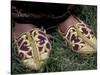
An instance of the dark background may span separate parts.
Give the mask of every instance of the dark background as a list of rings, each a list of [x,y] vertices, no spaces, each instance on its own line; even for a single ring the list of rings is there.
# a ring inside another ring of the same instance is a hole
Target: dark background
[[[80,5],[64,4],[50,3],[34,2],[17,1],[12,1],[12,18],[15,22],[22,23],[31,23],[39,27],[42,25],[43,26],[47,29],[53,26],[54,27],[53,30],[55,29],[55,25],[56,26],[60,23],[62,22],[72,14],[77,15],[77,11],[79,14],[81,10],[81,6]]]

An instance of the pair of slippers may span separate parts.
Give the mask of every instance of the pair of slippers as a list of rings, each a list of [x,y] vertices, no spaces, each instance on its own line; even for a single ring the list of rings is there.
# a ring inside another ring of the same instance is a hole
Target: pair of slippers
[[[16,23],[15,26],[14,35],[14,39],[17,47],[18,53],[18,55],[22,61],[25,66],[31,69],[35,70],[39,70],[45,66],[47,62],[47,60],[49,57],[52,47],[50,39],[48,35],[45,30],[38,28],[34,25],[30,24],[22,24]],[[70,16],[63,22],[58,25],[58,31],[61,36],[64,40],[64,41],[66,44],[66,46],[68,46],[75,52],[82,54],[92,54],[96,53],[96,39],[95,34],[91,28],[81,20],[77,17],[72,15]]]

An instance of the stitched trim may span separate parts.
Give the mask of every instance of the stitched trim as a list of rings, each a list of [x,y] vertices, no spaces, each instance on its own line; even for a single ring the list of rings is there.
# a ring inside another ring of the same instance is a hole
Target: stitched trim
[[[77,32],[79,37],[80,37],[87,43],[92,47],[94,47],[92,48],[96,50],[96,45],[92,42],[90,42],[92,41],[88,39],[85,35],[80,32],[77,26],[81,25],[79,24],[84,24],[82,23],[78,23],[75,25],[74,26]]]

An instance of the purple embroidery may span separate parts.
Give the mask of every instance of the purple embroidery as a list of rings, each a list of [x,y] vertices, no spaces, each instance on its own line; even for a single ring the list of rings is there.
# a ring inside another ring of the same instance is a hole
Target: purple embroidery
[[[74,34],[73,34],[71,38],[71,42],[72,41],[76,38]]]
[[[82,28],[83,33],[88,34],[88,30],[87,32],[86,28]]]
[[[74,38],[75,43],[80,41],[78,38],[78,36],[75,40]]]
[[[74,41],[75,43],[81,41],[78,39],[78,35],[77,37],[73,34],[71,38],[71,41]]]
[[[28,51],[29,49],[27,45],[26,47],[27,43],[27,42],[24,42],[20,48],[21,50]]]
[[[46,38],[42,36],[38,36],[39,42],[40,45],[44,44],[46,39],[44,39]]]
[[[93,35],[94,34],[92,31],[89,33]]]
[[[27,53],[28,55],[32,56],[32,52],[31,51]]]
[[[50,48],[50,44],[48,43],[47,42],[46,46],[49,50]]]
[[[78,44],[74,44],[76,45],[74,46],[73,47],[74,50],[78,50],[79,46]]]

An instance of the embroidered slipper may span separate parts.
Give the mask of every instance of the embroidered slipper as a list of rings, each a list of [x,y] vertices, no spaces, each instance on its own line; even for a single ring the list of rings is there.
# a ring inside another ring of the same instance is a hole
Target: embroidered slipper
[[[68,46],[74,51],[78,53],[85,54],[91,54],[96,53],[96,39],[95,35],[93,31],[90,27],[77,17],[76,16],[72,16],[72,14],[69,18],[59,25],[58,30],[58,31],[65,41],[66,45],[70,45]]]
[[[51,43],[46,33],[42,30],[38,28],[37,28],[31,24],[20,24],[16,23],[15,25],[14,38],[16,45],[17,45],[18,55],[21,60],[26,67],[34,70],[39,70],[44,67],[44,66],[47,62],[47,60],[49,57],[50,52],[51,48]]]

